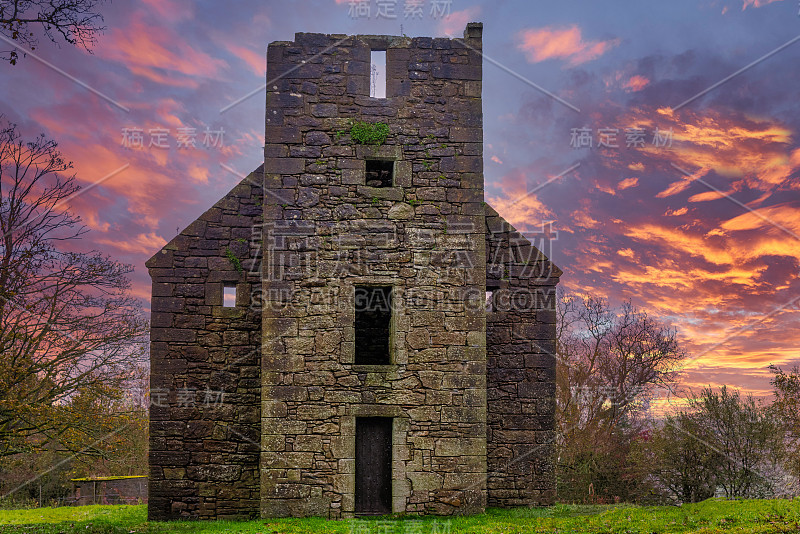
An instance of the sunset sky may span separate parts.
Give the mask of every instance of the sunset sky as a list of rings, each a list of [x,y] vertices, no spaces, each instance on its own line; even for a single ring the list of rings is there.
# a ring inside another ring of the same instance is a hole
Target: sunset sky
[[[42,133],[58,141],[84,187],[105,179],[73,200],[73,208],[91,229],[85,244],[135,266],[134,293],[149,300],[150,282],[143,262],[261,163],[264,128],[265,51],[269,41],[293,40],[295,32],[401,34],[460,37],[467,21],[484,22],[484,103],[486,200],[521,230],[536,233],[549,220],[558,237],[549,253],[564,272],[561,285],[574,293],[607,296],[614,305],[626,299],[675,326],[693,358],[682,383],[693,387],[728,384],[762,395],[769,393],[769,363],[788,367],[800,362],[800,169],[798,88],[800,57],[798,2],[765,0],[712,0],[659,2],[565,2],[438,0],[370,0],[368,14],[356,11],[350,0],[207,2],[151,0],[139,2],[118,1],[102,8],[107,29],[91,53],[46,42],[15,66],[0,63],[0,111],[28,137]],[[145,147],[134,150],[123,145],[124,130],[142,129]],[[194,128],[196,148],[177,147],[185,128]]]

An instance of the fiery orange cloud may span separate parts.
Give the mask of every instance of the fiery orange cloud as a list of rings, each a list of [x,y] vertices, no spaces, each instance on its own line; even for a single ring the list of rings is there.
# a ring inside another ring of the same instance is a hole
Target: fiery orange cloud
[[[599,183],[595,183],[595,187],[599,190],[607,194],[611,195],[615,195],[616,193],[615,189],[612,187]]]
[[[519,230],[525,230],[530,224],[534,227],[546,219],[554,217],[552,211],[547,208],[537,195],[528,193],[528,180],[524,170],[514,169],[496,181],[502,191],[502,195],[487,196],[487,202],[502,216]]]
[[[637,75],[633,75],[624,85],[623,83],[623,88],[627,89],[631,91],[636,92],[640,91],[650,83],[649,79],[643,76]]]
[[[516,46],[525,53],[529,62],[535,63],[555,58],[567,60],[570,66],[578,65],[597,58],[613,47],[619,44],[619,39],[613,39],[606,41],[583,41],[580,28],[576,24],[567,28],[558,28],[548,27],[537,29],[527,29],[518,33],[517,37],[521,42]]]
[[[781,204],[762,208],[756,210],[750,211],[724,222],[721,227],[726,230],[737,231],[774,228],[780,230],[774,225],[779,225],[795,233],[800,234],[800,208],[787,204]]]
[[[734,191],[749,188],[767,193],[778,187],[794,187],[791,183],[791,177],[800,166],[800,150],[790,148],[793,132],[774,119],[757,119],[740,116],[736,113],[717,110],[704,110],[702,115],[688,110],[673,112],[669,109],[647,110],[638,109],[633,111],[627,119],[627,126],[672,132],[672,144],[668,147],[659,147],[649,144],[642,148],[643,152],[660,160],[673,163],[691,174],[683,177],[676,168],[676,180],[655,196],[662,199],[686,191],[698,178],[702,178],[712,172],[729,180],[728,186],[716,186]],[[704,191],[694,197],[693,202],[713,200],[721,197]]]
[[[626,189],[637,186],[639,181],[638,177],[632,177],[621,180],[618,184],[616,188],[620,191]]]
[[[702,202],[716,200],[724,197],[733,192],[731,191],[726,192],[718,191],[709,191],[700,193],[693,195],[688,198],[688,202]]]
[[[686,214],[688,212],[688,208],[687,207],[683,207],[676,210],[667,210],[664,215],[667,216],[678,216]]]

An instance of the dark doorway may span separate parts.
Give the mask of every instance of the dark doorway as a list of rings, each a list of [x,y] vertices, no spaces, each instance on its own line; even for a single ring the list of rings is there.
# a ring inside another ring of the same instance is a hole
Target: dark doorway
[[[355,498],[355,513],[362,515],[381,515],[391,513],[391,493],[392,419],[381,417],[356,418],[356,446],[355,457],[356,461]]]
[[[355,364],[362,365],[387,365],[391,363],[389,344],[391,325],[391,286],[355,286]]]
[[[365,185],[373,187],[393,187],[394,160],[366,160],[366,176]]]

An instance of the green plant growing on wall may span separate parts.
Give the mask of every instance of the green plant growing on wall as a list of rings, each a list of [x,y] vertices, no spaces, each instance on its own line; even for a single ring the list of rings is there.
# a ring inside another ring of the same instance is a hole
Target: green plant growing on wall
[[[239,272],[243,272],[243,268],[241,262],[241,261],[229,247],[226,247],[225,253],[227,258],[235,269]]]
[[[352,124],[350,133],[353,140],[357,143],[363,144],[382,145],[386,140],[390,132],[388,124],[380,122],[372,124],[361,121],[357,121]]]

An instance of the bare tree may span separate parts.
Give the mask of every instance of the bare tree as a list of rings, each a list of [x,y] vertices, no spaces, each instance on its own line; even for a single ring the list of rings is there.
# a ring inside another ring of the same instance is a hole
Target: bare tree
[[[561,424],[566,427],[577,428],[600,426],[613,427],[646,405],[650,395],[658,388],[668,389],[673,386],[680,363],[686,355],[680,346],[675,331],[638,310],[629,302],[624,303],[619,310],[613,310],[604,299],[589,297],[582,299],[567,296],[560,299],[558,310],[558,374],[559,378],[558,407],[562,415]]]
[[[640,487],[642,477],[631,470],[636,467],[629,459],[633,444],[646,429],[641,417],[657,389],[670,390],[674,385],[680,363],[685,356],[674,330],[653,319],[627,302],[619,309],[613,310],[606,300],[594,297],[580,298],[561,296],[557,309],[557,409],[560,481],[559,492],[569,500],[583,498],[591,490],[596,498],[636,498],[635,494],[646,490]]]
[[[96,41],[97,34],[105,29],[102,25],[103,18],[95,9],[106,0],[0,0],[0,33],[14,41],[33,50],[37,47],[41,32],[54,43],[58,43],[58,36],[69,44],[80,46],[89,51]],[[5,60],[15,65],[20,56],[14,48],[0,52],[0,60]]]
[[[89,432],[95,425],[69,402],[80,391],[91,391],[100,396],[125,380],[127,370],[144,358],[144,335],[148,328],[139,301],[129,295],[131,266],[116,262],[97,252],[77,252],[78,241],[88,230],[68,209],[68,201],[80,190],[73,176],[64,176],[73,166],[60,155],[55,142],[42,136],[26,142],[20,138],[15,126],[0,119],[0,457],[59,441],[66,447],[65,432]]]

